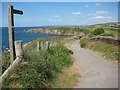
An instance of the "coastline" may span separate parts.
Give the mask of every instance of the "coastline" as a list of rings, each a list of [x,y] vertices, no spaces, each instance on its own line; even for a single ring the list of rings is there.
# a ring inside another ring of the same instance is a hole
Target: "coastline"
[[[23,46],[23,48],[30,44],[32,41],[31,42],[25,43],[21,46]]]

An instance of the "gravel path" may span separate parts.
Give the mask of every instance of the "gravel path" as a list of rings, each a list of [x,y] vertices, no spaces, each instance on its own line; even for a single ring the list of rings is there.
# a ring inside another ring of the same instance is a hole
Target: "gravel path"
[[[91,51],[87,49],[84,49],[80,47],[79,42],[77,39],[72,45],[71,48],[74,54],[73,55],[76,61],[75,62],[80,69],[81,79],[80,78],[80,83],[74,88],[118,88],[118,65],[113,64],[109,61],[105,60],[101,57],[95,54]]]

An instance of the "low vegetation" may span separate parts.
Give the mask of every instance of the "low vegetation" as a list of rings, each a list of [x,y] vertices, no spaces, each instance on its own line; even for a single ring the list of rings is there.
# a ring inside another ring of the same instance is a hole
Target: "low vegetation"
[[[80,44],[82,48],[88,48],[94,51],[99,52],[99,54],[103,56],[104,58],[108,58],[108,59],[120,61],[119,55],[118,46],[113,44],[109,44],[104,42],[96,41],[92,41],[85,37],[86,38],[82,38],[80,41]]]
[[[105,41],[103,42],[96,39],[97,40],[93,40],[95,41],[88,39],[91,38],[95,38],[97,35],[98,37],[101,36],[105,38],[109,38],[108,37],[115,39],[113,38],[118,38],[119,33],[120,31],[117,27],[117,23],[107,23],[105,24],[101,24],[93,25],[85,27],[83,28],[86,28],[91,31],[88,35],[88,37],[85,37],[80,40],[80,44],[82,48],[88,48],[96,52],[102,56],[109,59],[118,61],[120,60],[119,55],[118,47],[119,47],[118,45],[113,43],[113,44],[105,42]],[[113,25],[115,26],[110,26]]]
[[[80,32],[86,34],[90,33],[90,32],[87,28],[75,27],[52,27],[54,28],[50,28],[50,30],[63,30],[64,32],[63,33],[76,32]]]
[[[82,48],[85,48],[89,42],[88,39],[84,38],[83,37],[80,41],[80,44]]]
[[[115,36],[111,33],[103,33],[98,36],[107,36],[110,37],[108,36],[113,37]]]
[[[3,72],[9,67],[10,63],[10,53],[9,52],[7,53],[3,53],[2,56],[2,72]]]
[[[89,37],[98,35],[103,36],[107,36],[118,37],[119,33],[120,35],[120,30],[118,29],[119,23],[115,22],[111,23],[106,23],[93,25],[83,26],[60,26],[56,27],[58,26],[46,28],[40,28],[36,30],[37,29],[28,30],[25,32],[29,32],[33,33],[31,32],[38,33],[47,33],[47,32],[49,33],[63,35],[77,35],[79,33],[86,34],[84,35],[88,34],[91,36]],[[58,33],[55,33],[56,32]]]
[[[36,52],[35,45],[36,42],[33,42],[28,45],[25,50],[25,56],[24,54],[25,59],[15,68],[5,80],[3,83],[3,88],[45,88],[56,87],[60,87],[59,85],[55,85],[55,80],[60,81],[59,77],[60,78],[64,74],[64,69],[66,69],[72,65],[73,61],[71,54],[72,54],[72,51],[68,49],[64,46],[60,44],[59,44],[55,46],[50,48],[50,50],[46,50],[42,51],[42,49],[40,52]],[[74,75],[72,75],[68,78],[74,80],[72,84],[73,86],[76,81],[77,81],[76,77],[77,77],[76,73],[74,77]],[[64,82],[61,82],[61,88],[62,86]],[[68,83],[66,86],[68,86],[69,81],[67,81]]]
[[[96,29],[89,34],[90,37],[99,36],[112,37],[113,37],[115,36],[111,33],[107,32],[102,28],[98,28]]]
[[[79,84],[80,79],[81,75],[80,77],[79,71],[76,65],[72,65],[71,67],[66,68],[62,70],[62,72],[57,75],[57,78],[53,79],[52,83],[52,87],[57,88],[72,88],[76,86],[77,86],[78,82]]]
[[[105,31],[105,30],[101,28],[98,28],[91,33],[93,35],[99,35],[106,32]]]
[[[22,61],[9,75],[3,83],[3,88],[42,88],[57,87],[62,88],[62,87],[66,88],[67,87],[71,88],[71,87],[75,86],[75,83],[78,82],[78,77],[79,77],[78,73],[76,73],[75,69],[71,69],[71,68],[73,61],[72,55],[72,51],[65,47],[63,44],[68,41],[68,36],[59,36],[56,38],[49,39],[51,38],[40,39],[36,40],[29,44],[24,49],[25,54],[24,57],[26,59]],[[97,24],[99,25],[94,25],[82,27],[57,27],[47,28],[50,30],[63,30],[62,34],[63,33],[70,33],[68,32],[74,33],[81,32],[79,33],[84,34],[88,37],[81,38],[80,40],[80,44],[82,48],[88,48],[98,53],[102,56],[109,59],[117,61],[120,61],[118,50],[118,46],[113,44],[109,44],[104,42],[96,41],[92,41],[88,38],[97,36],[114,37],[118,37],[118,32],[120,31],[116,28],[118,27],[110,27],[109,24]],[[36,42],[39,41],[48,41],[54,45],[48,50],[40,50],[40,52],[37,52],[36,49]],[[7,69],[10,64],[10,58],[9,53],[5,53],[4,55],[3,53],[2,66],[2,72],[3,72]]]

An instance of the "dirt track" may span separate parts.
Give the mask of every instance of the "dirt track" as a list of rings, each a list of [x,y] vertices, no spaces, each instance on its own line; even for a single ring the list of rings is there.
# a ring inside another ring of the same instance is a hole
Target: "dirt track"
[[[112,64],[110,61],[106,60],[105,60],[101,57],[95,54],[91,51],[90,50],[81,48],[78,40],[74,42],[73,43],[71,47],[72,50],[74,54],[73,55],[76,61],[75,62],[76,65],[80,68],[80,72],[81,76],[80,83],[74,88],[118,88],[118,65]]]

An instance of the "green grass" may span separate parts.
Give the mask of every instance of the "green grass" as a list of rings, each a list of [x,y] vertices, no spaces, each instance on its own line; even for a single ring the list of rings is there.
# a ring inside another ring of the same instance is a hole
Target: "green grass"
[[[113,44],[110,44],[98,41],[91,41],[87,38],[82,38],[80,41],[80,43],[81,47],[86,48],[88,48],[94,51],[99,52],[99,54],[100,54],[106,58],[113,60],[115,60],[120,61],[118,49],[118,46]]]
[[[10,53],[3,53],[2,56],[2,65],[1,63],[2,67],[2,72],[3,72],[9,67],[10,63]]]
[[[91,31],[87,29],[85,29],[79,28],[78,31],[81,32],[86,33],[84,34],[89,34]]]
[[[64,32],[62,33],[67,33],[76,31],[77,32],[81,32],[86,34],[90,34],[96,30],[96,29],[100,29],[100,28],[104,30],[105,32],[106,33],[102,32],[104,33],[103,36],[109,36],[107,37],[111,36],[114,37],[118,37],[118,35],[120,32],[120,30],[116,27],[110,27],[109,25],[115,24],[116,26],[117,22],[112,22],[114,23],[106,23],[93,25],[82,27],[77,27],[79,26],[74,27],[76,26],[70,27],[54,27],[49,29],[52,30],[63,30]],[[100,31],[102,31],[101,29]]]
[[[112,30],[106,29],[105,32],[111,34],[115,37],[118,37],[120,32],[120,30]]]
[[[52,28],[48,28],[51,30],[62,30],[64,34],[65,33],[70,33],[71,32],[72,33],[77,32],[81,32],[87,34],[91,32],[87,29],[82,28],[78,27],[54,27]]]
[[[114,37],[114,35],[110,33],[103,33],[99,35],[102,36],[109,36]]]
[[[93,35],[99,35],[106,32],[105,31],[103,28],[98,28],[96,29],[92,32],[90,33]]]
[[[67,67],[68,67],[73,64],[71,53],[72,55],[72,52],[62,45],[57,45],[53,47],[51,47],[49,51],[45,50],[44,51],[36,52],[35,45],[36,45],[36,41],[35,41],[26,47],[26,50],[28,50],[28,52],[26,52],[24,56],[25,56],[25,60],[18,65],[10,74],[5,80],[3,83],[3,88],[47,88],[52,87],[52,80],[57,77],[57,74],[61,72],[61,71]]]
[[[85,38],[83,38],[80,40],[80,44],[82,48],[85,48],[86,46],[89,42],[89,40]]]
[[[115,26],[116,27],[112,27],[109,25],[117,25],[117,22],[112,22],[114,23],[106,23],[93,25],[83,26],[85,27],[75,26],[61,26],[57,27],[47,28],[48,31],[57,30],[59,30],[57,31],[62,33],[60,34],[67,34],[72,33],[70,34],[77,33],[75,34],[79,33],[86,34],[90,35],[92,33],[94,35],[100,35],[101,34],[104,33],[103,36],[109,36],[107,37],[111,36],[114,37],[118,37],[118,32],[120,32],[120,30],[117,30],[119,29]],[[93,32],[97,29],[101,29],[101,30],[98,31],[100,32],[95,33],[97,32]],[[106,32],[103,32],[101,33],[102,29]]]
[[[104,29],[106,34],[103,34],[103,36],[108,36],[109,37],[110,36],[119,38],[118,37],[120,33],[120,30],[116,27],[111,27],[108,25],[117,24],[117,22],[115,23],[106,23],[93,25],[87,26],[82,28],[85,29],[86,29],[90,31],[91,32],[92,32],[97,29],[99,28],[103,28]]]

